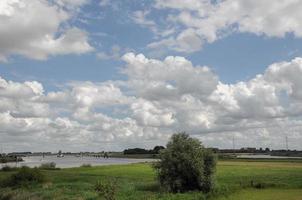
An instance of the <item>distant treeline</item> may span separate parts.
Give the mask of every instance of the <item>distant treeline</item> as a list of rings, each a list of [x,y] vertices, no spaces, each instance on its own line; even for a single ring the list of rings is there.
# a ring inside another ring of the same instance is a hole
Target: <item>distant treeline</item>
[[[278,150],[271,150],[268,148],[262,148],[256,149],[258,148],[254,148],[246,147],[248,148],[232,149],[226,149],[210,148],[214,151],[213,152],[220,154],[236,153],[237,154],[241,153],[260,154],[265,154],[273,156],[287,156],[298,157],[302,157],[302,151],[296,150],[286,150],[282,149]]]
[[[246,148],[234,149],[226,149],[210,148],[216,153],[269,153],[271,150],[268,148],[262,149],[264,148],[258,148],[260,149],[249,147],[244,147]]]
[[[281,150],[275,150],[271,151],[270,155],[273,156],[285,156],[298,157],[302,157],[302,151],[298,151],[294,150],[295,151]]]
[[[149,149],[136,148],[132,148],[124,150],[123,152],[125,155],[128,154],[159,154],[160,150],[165,149],[165,147],[161,146],[156,146],[152,149],[147,150]]]
[[[246,148],[232,149],[228,149],[210,148],[214,153],[221,154],[233,154],[242,153],[261,154],[265,154],[275,156],[285,156],[302,157],[302,151],[300,150],[286,150],[282,149],[278,150],[272,150],[268,148],[260,148],[244,147]],[[108,156],[118,157],[122,155],[152,155],[159,154],[160,149],[161,150],[166,148],[162,146],[156,146],[152,149],[134,148],[125,149],[125,150],[121,152],[116,152],[112,151],[106,152],[110,155]],[[45,152],[11,152],[13,153],[4,154],[0,155],[0,163],[3,162],[12,162],[16,161],[16,157],[20,158],[26,156],[38,156],[57,155],[57,153]],[[70,152],[60,152],[65,155],[86,156],[90,156],[103,157],[103,156],[105,152],[103,151],[101,152],[78,152],[74,153]]]

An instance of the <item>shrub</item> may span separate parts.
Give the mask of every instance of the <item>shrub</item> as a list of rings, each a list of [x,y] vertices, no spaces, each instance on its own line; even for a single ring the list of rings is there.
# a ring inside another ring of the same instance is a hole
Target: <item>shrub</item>
[[[116,188],[117,190],[116,182],[114,181],[99,181],[95,184],[94,188],[96,192],[97,192],[99,196],[104,198],[106,200],[116,200]]]
[[[51,162],[47,163],[42,163],[39,167],[40,169],[49,170],[59,169],[60,168],[56,168],[56,163],[54,162]]]
[[[85,168],[89,167],[92,167],[91,164],[82,164],[81,167],[87,167]]]
[[[18,171],[17,173],[13,174],[2,182],[2,186],[7,187],[13,187],[26,186],[27,184],[36,183],[41,183],[45,182],[46,178],[45,177],[38,168],[21,167]]]
[[[16,171],[18,168],[17,167],[13,167],[6,165],[2,167],[1,171],[6,172],[12,171]]]
[[[175,192],[183,192],[193,190],[199,190],[205,192],[209,192],[213,187],[213,176],[215,169],[216,164],[214,154],[209,150],[205,149],[199,140],[191,138],[188,134],[184,133],[181,133],[173,135],[167,145],[167,148],[160,151],[160,161],[155,164],[154,166],[157,172],[157,175],[161,186],[168,191]]]

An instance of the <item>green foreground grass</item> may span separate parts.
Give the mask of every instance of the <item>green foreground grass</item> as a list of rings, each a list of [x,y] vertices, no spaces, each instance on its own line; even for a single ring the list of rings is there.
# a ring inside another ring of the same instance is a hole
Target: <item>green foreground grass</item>
[[[41,185],[31,185],[21,188],[0,188],[0,195],[9,194],[14,199],[99,199],[94,189],[95,183],[100,180],[115,180],[118,186],[117,191],[117,199],[126,200],[151,200],[155,199],[168,200],[183,200],[206,199],[229,200],[280,200],[302,200],[302,162],[297,161],[283,162],[255,161],[219,161],[217,167],[216,182],[216,188],[213,194],[206,196],[198,192],[193,192],[181,194],[168,194],[161,191],[156,181],[155,173],[150,164],[145,163],[137,164],[108,166],[92,167],[85,167],[56,170],[43,170],[43,173],[48,177],[48,181]],[[16,172],[0,172],[0,181],[11,174]]]

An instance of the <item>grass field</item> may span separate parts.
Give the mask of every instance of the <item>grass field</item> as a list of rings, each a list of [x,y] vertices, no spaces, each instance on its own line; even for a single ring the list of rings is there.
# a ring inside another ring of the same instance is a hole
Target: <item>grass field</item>
[[[155,178],[155,174],[149,163],[96,167],[86,167],[57,170],[44,170],[43,172],[48,177],[48,181],[44,184],[40,185],[31,185],[24,188],[12,189],[14,188],[4,188],[0,189],[0,194],[11,194],[13,199],[98,199],[97,195],[94,190],[95,183],[99,180],[115,180],[117,183],[117,199],[126,200],[150,200],[154,199],[169,200],[211,199],[224,200],[302,200],[302,162],[296,161],[287,162],[251,161],[240,160],[242,161],[218,161],[216,180],[216,188],[213,194],[206,196],[198,192],[193,192],[182,194],[170,194],[162,192],[156,182]],[[8,176],[15,172],[0,172],[0,180]]]

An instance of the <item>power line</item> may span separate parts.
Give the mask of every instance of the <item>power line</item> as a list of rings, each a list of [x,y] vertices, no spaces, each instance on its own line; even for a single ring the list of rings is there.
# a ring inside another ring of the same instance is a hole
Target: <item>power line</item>
[[[235,150],[235,139],[234,134],[232,140],[233,150]]]
[[[235,138],[234,134],[232,139],[233,151],[234,156],[235,154]]]

